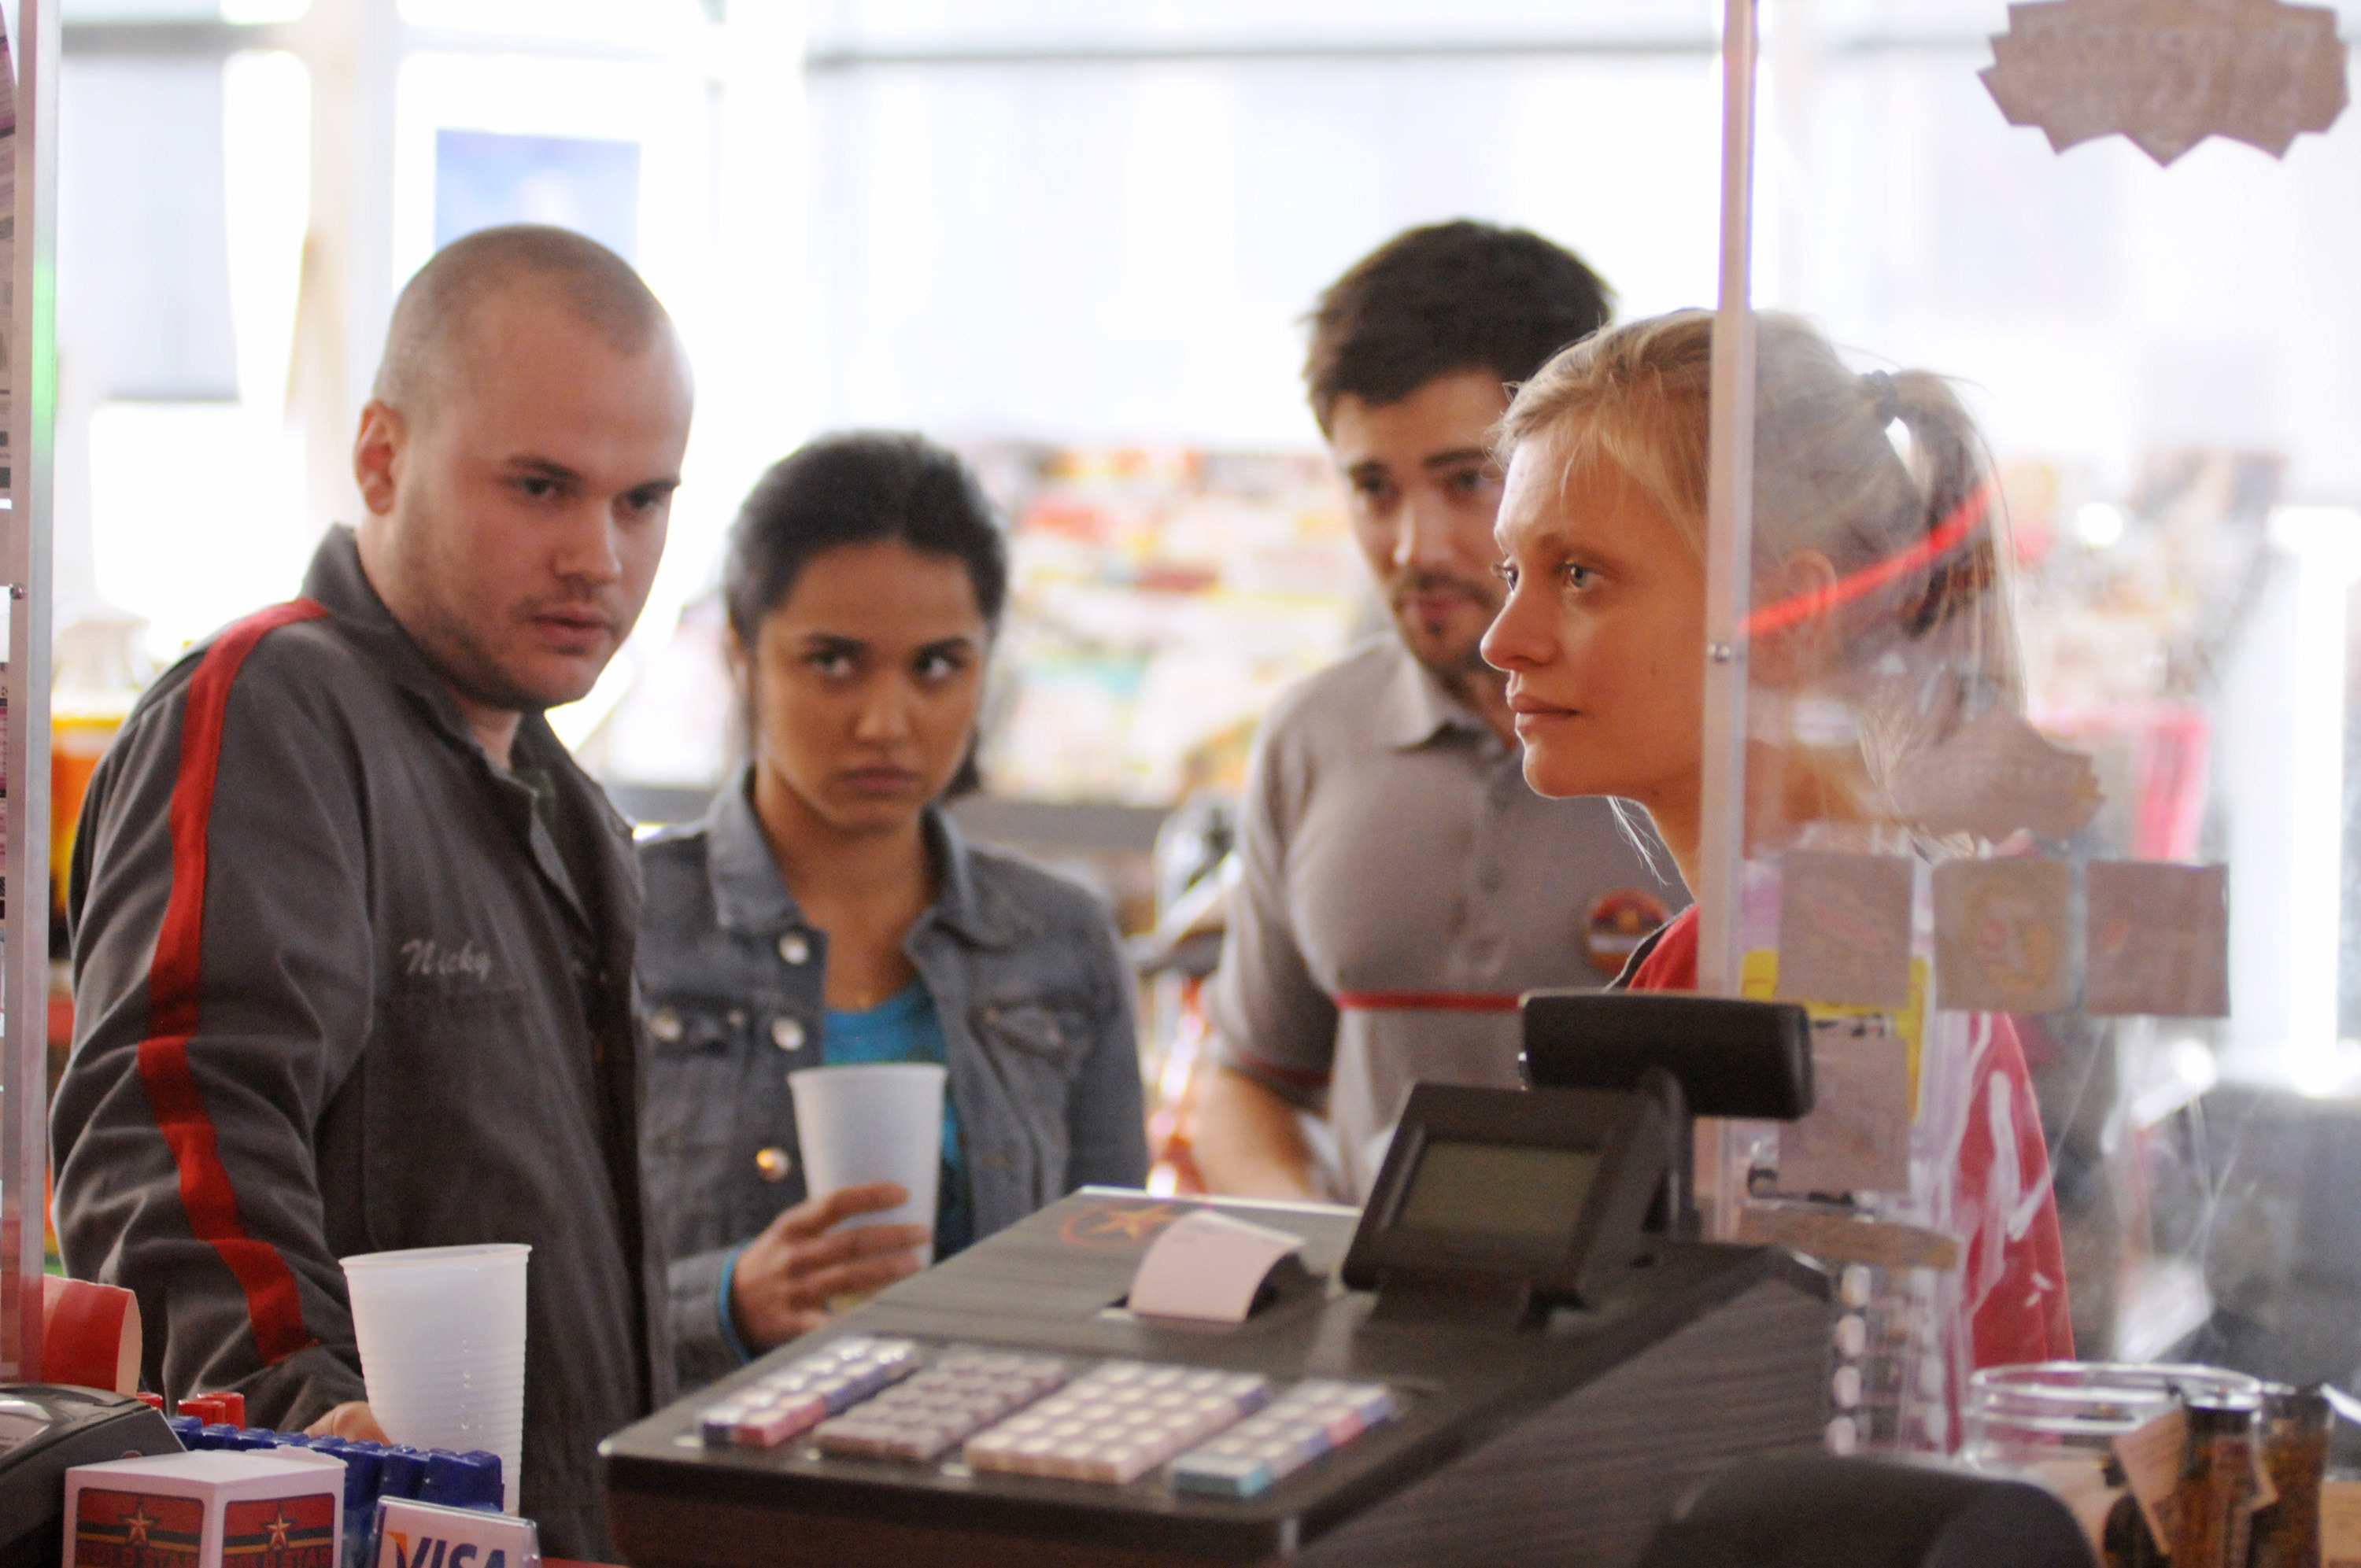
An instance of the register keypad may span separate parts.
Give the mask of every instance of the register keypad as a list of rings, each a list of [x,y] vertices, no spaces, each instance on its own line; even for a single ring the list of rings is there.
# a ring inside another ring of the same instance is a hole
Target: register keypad
[[[1296,1384],[1285,1396],[1206,1444],[1181,1456],[1173,1466],[1173,1483],[1180,1491],[1240,1498],[1255,1497],[1271,1485],[1398,1414],[1398,1405],[1384,1385],[1314,1380]]]
[[[822,1452],[931,1463],[963,1440],[1043,1397],[1067,1381],[1066,1364],[1055,1358],[978,1352],[958,1352],[941,1356],[927,1368],[854,1409],[818,1424],[814,1435]]]
[[[1125,1486],[1170,1463],[1175,1488],[1203,1497],[1248,1498],[1400,1412],[1396,1397],[1383,1385],[1309,1378],[1278,1394],[1263,1375],[1124,1360],[1104,1362],[1083,1373],[1060,1357],[974,1349],[927,1353],[909,1340],[857,1337],[800,1357],[707,1407],[700,1414],[702,1439],[709,1446],[773,1449],[808,1436],[820,1454],[932,1464],[956,1453],[973,1470]]]
[[[1264,1405],[1268,1398],[1268,1383],[1262,1376],[1124,1361],[1108,1363],[1024,1413],[966,1442],[965,1458],[972,1468],[1117,1485],[1128,1483]]]
[[[786,1442],[834,1415],[869,1398],[917,1370],[918,1346],[908,1340],[857,1338],[841,1341],[785,1365],[699,1413],[702,1434],[708,1445],[771,1448]]]

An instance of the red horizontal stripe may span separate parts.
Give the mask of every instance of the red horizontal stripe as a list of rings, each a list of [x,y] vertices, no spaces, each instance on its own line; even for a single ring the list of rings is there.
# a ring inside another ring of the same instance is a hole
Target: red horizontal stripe
[[[137,1048],[139,1069],[158,1124],[175,1158],[183,1209],[193,1236],[213,1247],[246,1295],[254,1343],[267,1365],[316,1343],[304,1328],[297,1283],[284,1259],[269,1245],[247,1236],[238,1212],[236,1191],[219,1157],[216,1134],[189,1062],[189,1040],[198,1031],[202,999],[202,946],[208,861],[208,833],[230,690],[242,663],[264,635],[281,626],[326,615],[323,606],[301,598],[250,616],[222,633],[207,652],[187,687],[178,769],[169,814],[174,858],[171,890],[150,966],[148,1036]]]
[[[1309,1090],[1323,1089],[1330,1083],[1332,1075],[1324,1070],[1313,1070],[1271,1062],[1233,1045],[1227,1045],[1228,1054],[1236,1067],[1253,1076],[1268,1079],[1293,1087]]]
[[[1883,558],[1825,587],[1757,609],[1741,622],[1741,634],[1750,638],[1795,626],[1865,595],[1909,573],[1925,568],[1961,545],[1982,520],[1993,496],[1993,481],[1985,482],[1924,538],[1894,556]]]
[[[1350,992],[1337,993],[1333,1000],[1340,1009],[1372,1012],[1426,1011],[1479,1013],[1510,1013],[1519,1010],[1520,994],[1400,991],[1397,992]]]

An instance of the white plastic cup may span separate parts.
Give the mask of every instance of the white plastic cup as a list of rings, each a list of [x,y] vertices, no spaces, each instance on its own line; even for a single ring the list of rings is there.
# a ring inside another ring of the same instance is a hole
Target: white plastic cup
[[[385,1252],[342,1258],[369,1405],[379,1424],[394,1443],[458,1452],[488,1451],[500,1457],[507,1511],[516,1512],[522,1445],[529,1245],[492,1244]]]
[[[845,1225],[916,1224],[931,1231],[936,1222],[947,1069],[941,1065],[919,1063],[845,1064],[805,1069],[788,1074],[808,1195],[819,1199],[843,1188],[880,1181],[897,1182],[910,1194],[902,1206],[849,1219]],[[931,1240],[918,1250],[922,1266],[932,1262]]]

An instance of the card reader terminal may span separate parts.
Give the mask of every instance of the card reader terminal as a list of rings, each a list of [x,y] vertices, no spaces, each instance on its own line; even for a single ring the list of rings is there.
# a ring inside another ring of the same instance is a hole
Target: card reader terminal
[[[1551,1307],[1596,1302],[1658,1242],[1642,1233],[1670,1166],[1667,1120],[1656,1101],[1635,1094],[1552,1089],[1521,1093],[1423,1083],[1414,1085],[1342,1268],[1345,1286],[1378,1292],[1378,1311],[1388,1316],[1433,1310],[1451,1317],[1488,1309],[1514,1321]]]

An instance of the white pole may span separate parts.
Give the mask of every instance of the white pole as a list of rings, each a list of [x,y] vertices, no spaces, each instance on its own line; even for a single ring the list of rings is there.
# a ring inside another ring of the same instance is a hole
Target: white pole
[[[5,970],[0,970],[0,1005],[5,1005],[5,1060],[0,1076],[0,1381],[37,1378],[41,1364],[45,1214],[49,884],[52,457],[56,397],[54,332],[57,84],[60,0],[19,0],[17,35],[8,40],[16,67],[12,289],[6,343],[8,500],[4,562],[0,560],[9,596],[5,741]]]
[[[1706,994],[1736,995],[1740,979],[1738,902],[1743,844],[1747,650],[1741,629],[1748,609],[1754,452],[1755,334],[1751,306],[1752,206],[1757,43],[1756,0],[1725,0],[1722,58],[1724,78],[1719,298],[1712,351],[1706,623],[1708,642],[1699,858],[1699,990]]]

